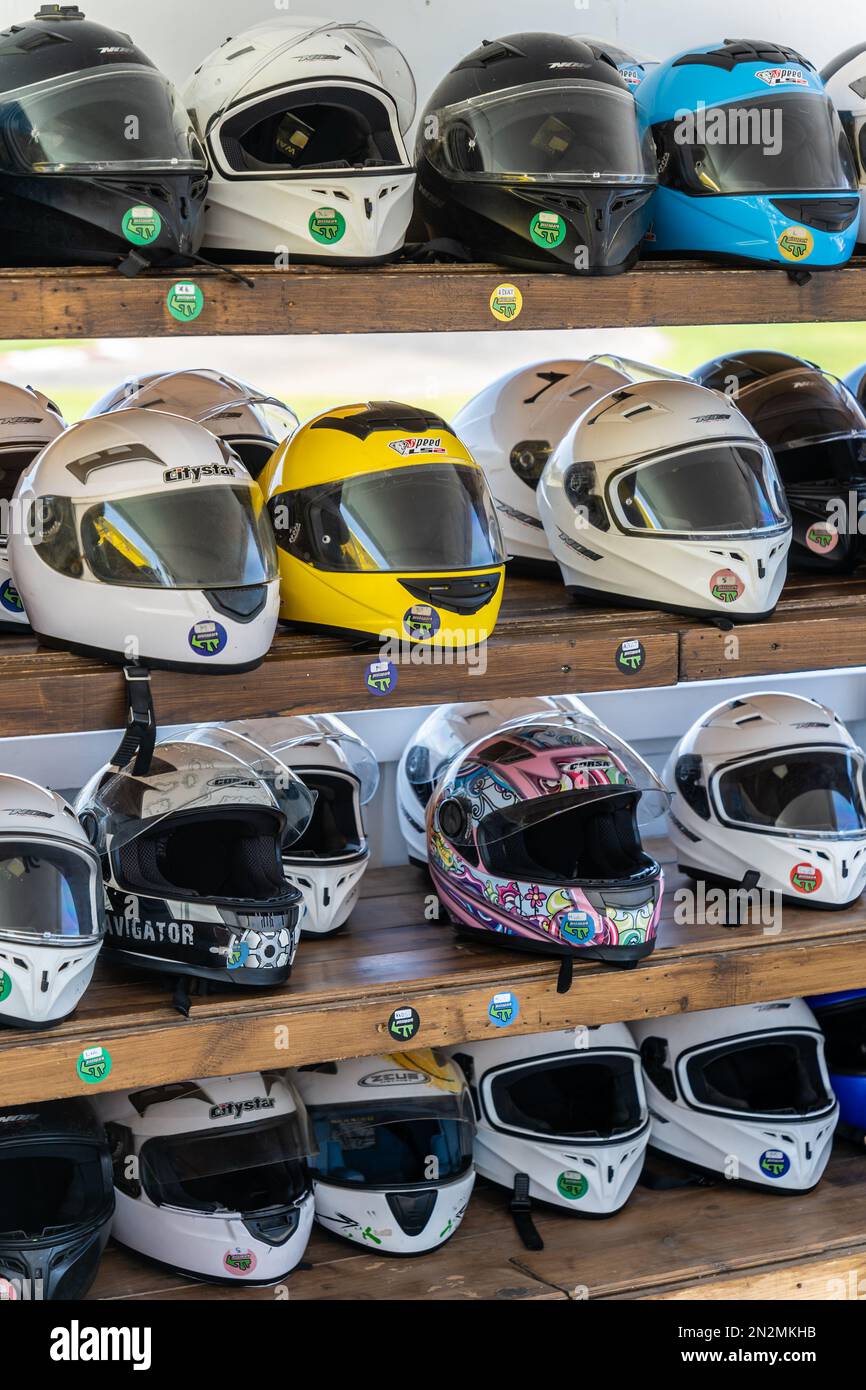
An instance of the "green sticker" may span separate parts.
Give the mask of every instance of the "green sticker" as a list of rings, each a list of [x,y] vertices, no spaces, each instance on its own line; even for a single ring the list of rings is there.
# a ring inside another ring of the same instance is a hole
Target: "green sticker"
[[[0,1003],[5,1002],[9,997],[12,991],[12,981],[10,976],[6,973],[0,970]]]
[[[167,297],[167,305],[170,313],[177,321],[186,322],[199,318],[204,306],[204,294],[197,284],[190,282],[178,282],[171,287]]]
[[[77,1074],[80,1080],[88,1084],[99,1084],[108,1078],[112,1068],[112,1058],[105,1047],[98,1045],[83,1050],[77,1059],[76,1068]]]
[[[557,1177],[557,1189],[561,1196],[569,1200],[578,1200],[586,1194],[589,1184],[584,1174],[576,1171],[566,1170]]]
[[[545,248],[554,248],[559,246],[565,241],[567,229],[565,221],[559,214],[540,210],[535,216],[530,225],[530,234],[536,245]]]
[[[156,241],[160,234],[162,227],[161,215],[153,208],[146,205],[139,205],[130,208],[124,215],[122,222],[123,233],[127,240],[136,245],[148,245]]]
[[[308,225],[311,236],[319,243],[329,245],[340,241],[346,232],[346,221],[339,211],[331,207],[320,207],[315,210],[311,216]]]

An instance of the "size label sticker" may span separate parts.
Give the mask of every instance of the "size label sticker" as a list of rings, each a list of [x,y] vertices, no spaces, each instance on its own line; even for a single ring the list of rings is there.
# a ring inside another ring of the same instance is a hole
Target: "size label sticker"
[[[200,287],[192,282],[176,282],[168,292],[166,303],[172,317],[181,322],[189,322],[199,318],[204,306],[204,295]]]
[[[558,213],[541,211],[535,215],[530,224],[530,235],[535,244],[546,249],[552,249],[561,245],[565,241],[567,229],[565,221]]]
[[[346,233],[346,222],[344,217],[337,209],[330,207],[320,207],[314,211],[309,220],[308,227],[310,234],[314,240],[320,244],[329,245],[339,242]]]
[[[160,215],[154,208],[144,205],[129,208],[122,219],[122,227],[123,233],[127,240],[136,245],[148,245],[157,240],[162,229],[162,223]]]
[[[822,873],[820,868],[809,863],[804,862],[795,865],[790,874],[790,881],[795,890],[800,893],[806,895],[816,892],[822,884]]]
[[[805,535],[807,548],[814,553],[821,555],[829,555],[836,548],[839,538],[839,534],[836,528],[826,523],[815,523],[807,528]]]
[[[398,681],[398,672],[394,663],[382,659],[367,666],[365,674],[365,684],[368,692],[378,697],[383,697],[391,694],[396,688]]]
[[[615,663],[618,669],[627,674],[636,674],[643,669],[646,659],[646,652],[642,643],[637,639],[625,639],[619,645],[616,652]]]
[[[777,245],[782,257],[786,260],[793,262],[801,262],[807,260],[814,248],[814,236],[808,228],[801,226],[793,226],[784,230],[778,238]]]
[[[79,1055],[76,1065],[76,1071],[80,1080],[88,1084],[99,1084],[106,1080],[112,1070],[112,1059],[107,1049],[100,1045],[85,1048]]]
[[[421,1021],[418,1013],[414,1008],[406,1006],[395,1010],[388,1020],[387,1031],[392,1038],[402,1043],[408,1042],[415,1037],[420,1028]]]
[[[488,1007],[488,1017],[495,1026],[501,1028],[507,1027],[515,1021],[519,1013],[519,1002],[516,995],[509,991],[503,991],[494,995]]]
[[[489,305],[491,313],[498,321],[508,323],[514,321],[521,313],[523,306],[523,296],[517,286],[507,282],[497,286],[490,297]]]
[[[713,574],[710,581],[710,592],[715,599],[728,606],[737,602],[745,592],[745,583],[730,569],[720,569]]]

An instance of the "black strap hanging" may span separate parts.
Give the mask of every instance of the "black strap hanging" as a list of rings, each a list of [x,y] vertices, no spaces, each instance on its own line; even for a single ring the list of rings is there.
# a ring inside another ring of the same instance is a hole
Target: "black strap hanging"
[[[532,1207],[529,1192],[529,1176],[525,1173],[516,1173],[514,1179],[512,1197],[510,1203],[511,1214],[520,1239],[527,1250],[537,1252],[544,1249],[544,1243],[534,1224],[531,1214]]]
[[[558,974],[556,990],[557,994],[563,994],[568,993],[572,985],[574,964],[572,956],[563,956],[561,960]]]
[[[126,731],[111,761],[111,765],[116,768],[125,768],[135,757],[134,775],[144,775],[149,771],[156,739],[157,726],[152,696],[150,669],[145,666],[136,664],[126,664],[123,669],[128,698]]]
[[[743,903],[735,896],[736,892],[743,891],[749,894],[756,888],[761,876],[757,871],[749,870],[744,876],[734,895],[729,895],[729,911],[725,926],[729,928],[737,928],[744,924],[741,909]]]

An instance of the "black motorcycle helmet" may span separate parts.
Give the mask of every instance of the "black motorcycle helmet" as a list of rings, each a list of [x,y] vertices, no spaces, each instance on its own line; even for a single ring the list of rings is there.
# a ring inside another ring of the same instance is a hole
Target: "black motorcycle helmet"
[[[655,158],[650,143],[639,136],[633,96],[610,58],[578,40],[555,34],[526,32],[485,43],[455,66],[434,92],[419,123],[416,152],[418,206],[433,239],[446,238],[462,244],[472,258],[531,270],[557,268],[579,273],[614,274],[632,267],[649,221],[649,203],[656,180]]]
[[[695,369],[691,375],[701,384],[728,394],[773,452],[792,514],[793,536],[788,568],[849,574],[864,556],[858,529],[860,502],[866,500],[866,413],[846,385],[807,360],[781,352],[753,350],[716,358]]]
[[[118,264],[128,274],[148,264],[182,263],[197,253],[203,233],[202,212],[207,183],[207,160],[176,90],[127,35],[87,20],[76,6],[44,5],[33,19],[0,32],[0,258],[2,264]]]
[[[114,1194],[111,1155],[105,1131],[87,1100],[71,1099],[0,1109],[0,1300],[77,1300],[84,1297],[92,1283],[109,1234],[114,1208]]]

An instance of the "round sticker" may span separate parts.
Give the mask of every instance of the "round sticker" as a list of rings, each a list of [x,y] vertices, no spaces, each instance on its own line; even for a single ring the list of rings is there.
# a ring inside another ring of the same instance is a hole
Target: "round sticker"
[[[246,964],[250,954],[250,948],[248,942],[232,938],[229,946],[227,958],[227,969],[232,970],[240,968]]]
[[[4,609],[12,613],[20,615],[24,615],[24,605],[20,595],[12,580],[8,578],[0,588],[0,603]]]
[[[408,609],[404,615],[403,620],[404,630],[409,637],[416,641],[433,639],[441,625],[441,618],[437,610],[430,605],[416,604]]]
[[[489,303],[490,311],[497,320],[508,323],[517,318],[522,311],[523,303],[523,297],[521,291],[514,285],[508,282],[498,285],[491,295]]]
[[[16,1290],[15,1285],[5,1278],[0,1278],[0,1301],[15,1301],[19,1298]]]
[[[741,598],[745,590],[745,584],[734,572],[728,569],[721,569],[714,573],[710,581],[710,592],[714,598],[726,605],[731,605]]]
[[[397,1041],[404,1043],[409,1041],[416,1036],[420,1028],[420,1017],[417,1011],[410,1007],[404,1007],[394,1011],[389,1018],[387,1028],[389,1035]]]
[[[122,219],[122,230],[127,240],[136,245],[147,245],[155,241],[159,237],[162,227],[161,215],[153,208],[146,205],[140,205],[129,208]]]
[[[85,1049],[81,1052],[77,1060],[76,1067],[77,1074],[80,1080],[88,1084],[99,1084],[107,1079],[112,1069],[112,1059],[107,1050],[101,1046],[94,1046]]]
[[[560,246],[566,238],[567,229],[565,221],[558,213],[546,211],[539,211],[530,223],[530,234],[534,243],[540,247],[550,249]]]
[[[558,1175],[556,1187],[561,1196],[571,1201],[578,1200],[585,1196],[589,1186],[586,1176],[580,1172],[572,1170],[566,1170]]]
[[[198,318],[204,308],[204,294],[198,285],[192,282],[176,282],[168,292],[166,303],[170,313],[177,321],[188,322]]]
[[[778,248],[783,258],[788,261],[798,263],[808,259],[814,248],[814,238],[812,232],[804,226],[795,225],[787,228],[779,235],[777,242]]]
[[[0,1003],[4,1002],[8,999],[12,992],[12,981],[11,976],[0,969]]]
[[[391,694],[396,688],[398,681],[398,674],[396,666],[386,659],[368,664],[365,675],[365,683],[368,690],[371,694],[381,697]]]
[[[308,227],[311,236],[318,243],[328,245],[334,244],[341,240],[346,230],[346,221],[342,214],[336,209],[332,207],[320,207],[313,212],[309,220]]]
[[[511,991],[504,991],[494,995],[488,1008],[488,1017],[495,1026],[503,1028],[508,1026],[516,1020],[519,1012],[519,1003],[517,998]]]
[[[766,1176],[777,1179],[785,1176],[791,1167],[789,1156],[783,1151],[778,1149],[767,1149],[761,1156],[759,1163],[759,1168]]]
[[[621,642],[617,648],[615,664],[619,669],[628,674],[635,674],[643,668],[646,658],[646,653],[643,644],[637,639],[628,639]]]
[[[791,871],[790,882],[796,891],[805,895],[811,894],[820,888],[823,880],[822,871],[816,866],[804,862],[794,866]]]
[[[568,941],[578,945],[584,945],[592,939],[595,933],[595,922],[591,915],[583,911],[575,910],[564,913],[560,920],[560,933]]]
[[[839,538],[839,533],[835,528],[826,523],[815,523],[806,529],[805,537],[807,548],[815,554],[829,554],[836,548]]]
[[[196,654],[206,657],[212,657],[222,652],[228,644],[228,635],[226,630],[219,622],[207,620],[196,623],[190,630],[188,636],[188,641],[191,648]]]
[[[255,1253],[248,1249],[244,1250],[238,1246],[224,1254],[223,1264],[227,1273],[241,1277],[251,1274],[256,1269],[257,1261]]]

